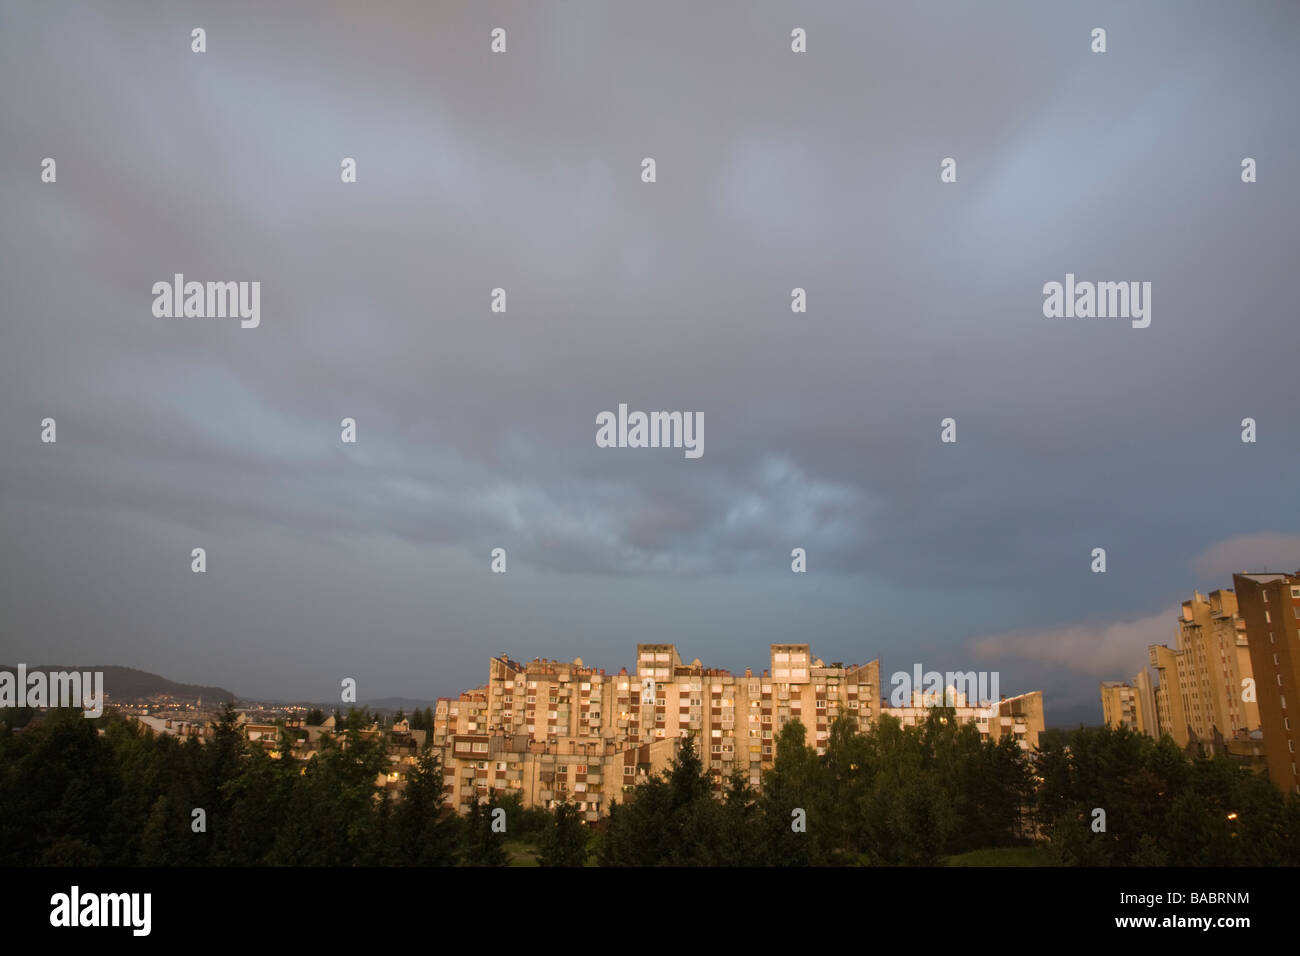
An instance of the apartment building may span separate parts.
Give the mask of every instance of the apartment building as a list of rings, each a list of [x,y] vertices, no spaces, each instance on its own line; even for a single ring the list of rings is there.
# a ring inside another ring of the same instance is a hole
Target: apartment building
[[[1156,699],[1157,689],[1152,683],[1149,670],[1145,666],[1129,681],[1103,681],[1100,685],[1104,721],[1107,726],[1117,729],[1122,726],[1143,734],[1158,738],[1161,734]]]
[[[521,664],[503,653],[490,659],[488,684],[436,703],[432,744],[441,749],[449,802],[462,811],[494,790],[520,793],[526,806],[551,807],[559,799],[574,802],[590,821],[608,812],[609,802],[670,765],[681,737],[692,734],[719,793],[736,772],[756,789],[774,758],[774,738],[789,719],[798,718],[807,729],[807,743],[824,753],[832,724],[841,715],[864,732],[882,711],[879,660],[853,666],[813,658],[808,643],[775,644],[770,647],[768,666],[760,675],[747,668],[743,674],[704,667],[698,659],[685,664],[673,643],[637,644],[635,668],[611,674],[583,663],[541,659]],[[985,720],[981,731],[996,738],[1012,733],[1031,747],[1043,727],[1041,693],[1003,700],[997,720]],[[900,720],[917,716],[900,712]]]
[[[913,690],[908,704],[900,707],[885,706],[881,711],[895,717],[905,726],[916,726],[924,723],[931,708],[944,706],[951,707],[959,724],[974,723],[983,739],[999,742],[1004,736],[1012,736],[1021,750],[1032,750],[1039,742],[1039,735],[1045,728],[1042,693],[1037,691],[999,700],[996,715],[991,702],[986,706],[980,702],[970,700],[954,686],[940,691]]]
[[[1132,684],[1135,690],[1137,711],[1139,721],[1138,730],[1157,739],[1161,736],[1155,686],[1152,681],[1149,666],[1144,666],[1133,678]]]
[[[633,673],[625,668],[613,675],[582,663],[538,659],[524,665],[503,654],[491,659],[488,685],[436,703],[434,744],[442,748],[450,798],[459,808],[485,796],[490,787],[521,792],[526,805],[550,806],[558,799],[572,800],[591,818],[607,810],[609,799],[669,766],[681,736],[693,733],[718,792],[737,771],[756,788],[773,758],[773,737],[788,718],[799,717],[809,729],[809,744],[825,750],[831,722],[843,713],[863,728],[879,713],[879,662],[853,667],[812,658],[807,644],[772,645],[769,669],[760,676],[703,667],[699,659],[684,664],[673,644],[640,644]]]
[[[1255,685],[1263,751],[1269,778],[1281,791],[1300,793],[1300,758],[1297,754],[1297,740],[1300,736],[1300,716],[1288,706],[1296,702],[1300,693],[1300,575],[1274,573],[1234,573],[1233,581],[1241,617],[1243,621]]]
[[[1216,590],[1205,596],[1195,591],[1191,600],[1182,603],[1175,648],[1157,644],[1149,646],[1149,663],[1157,674],[1158,685],[1155,690],[1155,725],[1146,728],[1154,737],[1168,732],[1183,749],[1199,744],[1209,752],[1226,753],[1226,740],[1245,737],[1261,725],[1257,703],[1243,699],[1243,682],[1253,675],[1244,619],[1238,612],[1238,596],[1232,590]]]
[[[1100,685],[1101,699],[1105,724],[1114,729],[1125,727],[1136,732],[1150,734],[1145,717],[1141,695],[1135,682],[1113,681],[1103,681]]]

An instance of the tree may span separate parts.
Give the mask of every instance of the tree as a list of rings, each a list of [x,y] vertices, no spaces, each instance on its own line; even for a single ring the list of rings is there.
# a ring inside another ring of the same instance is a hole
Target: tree
[[[582,866],[586,863],[588,834],[577,806],[567,801],[560,801],[553,812],[552,825],[543,833],[539,846],[538,862],[540,866],[555,867],[569,867]]]
[[[400,865],[423,866],[449,866],[455,863],[457,834],[453,811],[446,807],[444,800],[445,785],[440,755],[436,750],[426,749],[418,755],[415,766],[407,776],[406,785],[394,810],[390,833],[393,846],[393,862]]]
[[[775,739],[776,753],[773,768],[765,775],[761,808],[765,862],[771,865],[802,866],[818,862],[818,853],[809,835],[827,822],[818,812],[820,802],[817,795],[822,783],[815,751],[805,745],[806,731],[800,719],[792,718],[781,728]]]
[[[710,857],[717,834],[716,826],[718,806],[712,795],[712,782],[696,750],[693,737],[683,737],[676,755],[668,770],[636,786],[623,806],[611,805],[611,815],[605,830],[601,855],[602,865],[637,866],[677,865],[697,865]]]
[[[490,790],[487,802],[474,802],[462,825],[464,854],[463,861],[466,865],[498,867],[509,865],[509,856],[504,848],[505,834],[493,831],[495,812],[499,806],[495,792]]]

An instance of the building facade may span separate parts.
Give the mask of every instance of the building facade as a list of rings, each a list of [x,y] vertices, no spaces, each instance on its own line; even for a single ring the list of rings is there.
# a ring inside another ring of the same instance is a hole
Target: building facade
[[[1300,692],[1300,574],[1234,574],[1233,579],[1250,658],[1262,737],[1262,747],[1269,778],[1283,792],[1300,793],[1300,757],[1297,753],[1300,716],[1289,705],[1298,701]]]
[[[1245,737],[1260,726],[1259,708],[1254,701],[1243,699],[1244,682],[1253,676],[1245,623],[1238,611],[1238,596],[1232,590],[1216,590],[1205,596],[1195,591],[1191,600],[1182,603],[1175,648],[1152,644],[1149,649],[1149,664],[1156,670],[1158,683],[1154,693],[1155,720],[1146,719],[1145,731],[1155,737],[1167,732],[1183,749],[1200,744],[1207,752],[1226,753],[1226,740]]]
[[[1141,691],[1138,686],[1138,677],[1131,682],[1115,681],[1102,681],[1100,687],[1104,721],[1106,725],[1114,729],[1125,727],[1136,732],[1157,736],[1148,727]],[[1143,676],[1146,672],[1140,672],[1139,677]]]
[[[774,757],[774,739],[786,722],[797,717],[807,729],[807,743],[824,753],[833,721],[844,716],[856,730],[865,731],[883,713],[879,661],[853,666],[813,658],[808,644],[776,644],[770,646],[769,667],[759,675],[703,667],[698,659],[684,664],[674,644],[637,644],[635,669],[610,674],[575,660],[571,662],[537,659],[524,665],[504,654],[491,658],[488,684],[436,703],[432,744],[441,749],[449,803],[462,811],[487,797],[489,790],[520,793],[525,806],[551,807],[559,800],[574,802],[590,821],[608,812],[609,803],[647,777],[669,767],[681,737],[693,735],[717,793],[735,773],[757,790]],[[984,714],[981,733],[994,739],[1013,734],[1025,749],[1035,745],[1044,722],[1041,693],[1001,700],[996,718]],[[914,724],[927,703],[915,699],[916,708],[897,708],[897,717]],[[957,718],[977,719],[978,708],[963,703]]]

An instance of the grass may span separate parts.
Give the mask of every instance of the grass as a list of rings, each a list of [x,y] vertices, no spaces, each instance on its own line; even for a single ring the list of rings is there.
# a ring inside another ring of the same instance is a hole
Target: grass
[[[1048,865],[1043,851],[1031,846],[1002,848],[982,849],[948,857],[945,865],[960,867],[1035,867]]]
[[[516,867],[539,867],[537,860],[537,851],[535,846],[521,841],[507,841],[504,847],[510,859],[509,866]]]

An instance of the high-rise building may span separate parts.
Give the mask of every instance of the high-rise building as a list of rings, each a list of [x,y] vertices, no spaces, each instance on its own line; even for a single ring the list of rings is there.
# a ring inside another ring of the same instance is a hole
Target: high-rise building
[[[1147,712],[1144,708],[1143,695],[1138,683],[1146,674],[1145,670],[1138,674],[1132,682],[1116,681],[1102,681],[1100,687],[1104,720],[1107,726],[1114,728],[1126,727],[1136,732],[1157,736],[1148,725]],[[1147,686],[1149,692],[1149,678]]]
[[[561,799],[576,802],[589,820],[607,812],[608,804],[646,776],[668,768],[682,736],[693,736],[718,793],[735,773],[756,789],[774,760],[774,738],[789,719],[798,718],[807,729],[807,744],[824,753],[833,721],[844,716],[854,728],[865,732],[883,711],[878,660],[854,667],[813,658],[808,644],[775,644],[770,647],[769,667],[758,676],[748,669],[741,675],[682,661],[674,644],[637,644],[635,669],[611,674],[582,663],[537,659],[524,665],[503,654],[491,659],[488,685],[436,702],[433,744],[441,749],[449,798],[460,810],[486,797],[489,789],[520,792],[526,806],[550,806]],[[1012,733],[1026,749],[1036,743],[1044,724],[1041,693],[1001,700],[996,720],[984,717],[979,731],[995,740]]]
[[[1158,686],[1155,691],[1155,722],[1146,730],[1154,736],[1168,732],[1182,748],[1196,743],[1209,752],[1225,753],[1225,741],[1245,735],[1259,726],[1258,709],[1253,702],[1243,700],[1243,681],[1251,676],[1251,661],[1246,642],[1245,624],[1239,614],[1237,595],[1228,590],[1215,590],[1205,597],[1198,592],[1182,604],[1175,649],[1162,644],[1149,647],[1150,664],[1158,674]]]
[[[1241,616],[1244,622],[1260,724],[1263,732],[1263,748],[1270,779],[1281,791],[1300,793],[1300,773],[1298,769],[1297,740],[1300,736],[1299,715],[1288,706],[1300,700],[1300,622],[1300,575],[1273,573],[1240,573],[1233,576]]]

